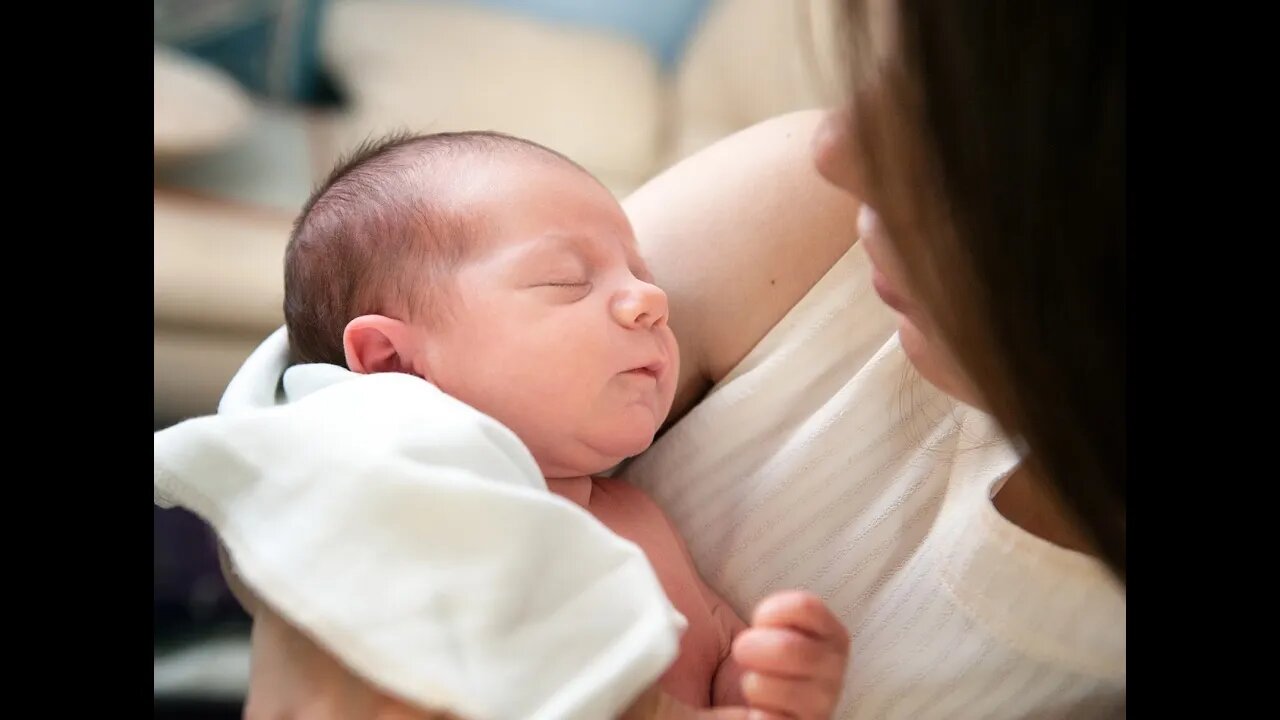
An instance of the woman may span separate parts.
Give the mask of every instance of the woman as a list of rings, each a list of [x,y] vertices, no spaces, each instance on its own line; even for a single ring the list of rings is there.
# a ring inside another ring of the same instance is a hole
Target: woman
[[[667,508],[708,580],[741,610],[777,586],[808,586],[837,608],[853,639],[841,717],[1095,717],[1124,713],[1125,387],[1124,33],[1122,5],[1107,3],[963,3],[875,0],[845,3],[851,82],[848,106],[835,112],[791,114],[748,129],[680,164],[638,191],[626,204],[651,267],[668,294],[682,354],[680,390],[667,432],[625,472]],[[276,617],[261,613],[256,628],[251,709],[334,708],[360,695],[358,682]]]

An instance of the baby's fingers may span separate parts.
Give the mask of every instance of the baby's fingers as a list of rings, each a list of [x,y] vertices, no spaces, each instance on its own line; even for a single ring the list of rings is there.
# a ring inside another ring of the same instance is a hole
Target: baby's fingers
[[[843,676],[846,659],[844,651],[831,645],[795,631],[785,629],[752,627],[745,630],[734,640],[732,647],[733,658],[747,670],[794,679],[814,678],[829,682],[839,683]]]
[[[756,606],[751,623],[753,627],[785,627],[794,629],[831,644],[846,654],[850,641],[848,631],[820,598],[812,593],[800,590],[789,590],[770,595]]]
[[[750,706],[800,720],[828,720],[839,697],[839,685],[815,680],[799,680],[751,672],[746,672],[742,678],[743,693]]]

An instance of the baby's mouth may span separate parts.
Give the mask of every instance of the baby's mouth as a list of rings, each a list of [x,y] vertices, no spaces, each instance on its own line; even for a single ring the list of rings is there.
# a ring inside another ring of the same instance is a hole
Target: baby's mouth
[[[633,368],[624,372],[623,374],[654,378],[655,381],[659,379],[666,363],[659,360],[646,365]]]

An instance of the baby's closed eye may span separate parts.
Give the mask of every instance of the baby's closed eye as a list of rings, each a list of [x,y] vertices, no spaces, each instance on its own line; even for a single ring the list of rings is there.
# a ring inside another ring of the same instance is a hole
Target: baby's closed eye
[[[574,302],[584,298],[590,294],[593,284],[587,279],[560,279],[538,283],[533,287],[550,295],[555,299],[564,302]]]
[[[531,268],[525,274],[526,282],[533,287],[579,287],[590,284],[592,279],[591,268],[584,263],[576,260],[572,262],[559,262],[540,264],[540,267]]]

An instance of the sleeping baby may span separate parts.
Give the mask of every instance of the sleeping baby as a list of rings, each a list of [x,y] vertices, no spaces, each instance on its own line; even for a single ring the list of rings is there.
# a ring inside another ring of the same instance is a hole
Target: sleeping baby
[[[596,476],[648,447],[671,407],[678,373],[679,349],[667,323],[668,301],[639,258],[629,221],[611,193],[579,165],[535,143],[497,133],[466,132],[394,137],[363,147],[339,166],[309,200],[298,219],[286,255],[285,310],[292,364],[329,363],[360,373],[403,373],[417,376],[509,427],[530,450],[551,491],[586,509],[604,525],[643,550],[674,607],[688,620],[677,658],[657,683],[662,713],[675,714],[719,706],[747,706],[767,717],[828,718],[838,702],[848,651],[847,631],[819,599],[802,592],[778,593],[757,606],[750,627],[701,579],[682,540],[659,507],[639,490],[619,480]]]

